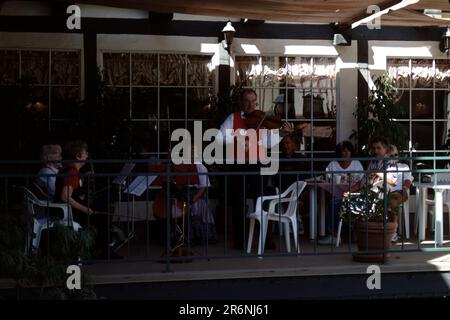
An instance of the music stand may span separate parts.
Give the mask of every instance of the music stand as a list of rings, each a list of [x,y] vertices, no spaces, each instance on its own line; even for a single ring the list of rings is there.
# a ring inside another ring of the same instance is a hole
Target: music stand
[[[146,190],[151,189],[159,189],[159,187],[152,187],[151,185],[157,177],[155,176],[137,176],[123,191],[123,193],[130,194],[132,197],[132,230],[131,234],[133,238],[135,234],[135,221],[134,217],[135,205],[135,196],[141,196]]]
[[[121,199],[122,187],[126,186],[128,176],[130,175],[135,166],[135,163],[125,163],[121,170],[119,174],[112,182],[112,184],[114,184],[118,185],[119,189],[118,190],[118,196],[119,204],[121,203]],[[119,223],[120,221],[120,214],[119,216]]]

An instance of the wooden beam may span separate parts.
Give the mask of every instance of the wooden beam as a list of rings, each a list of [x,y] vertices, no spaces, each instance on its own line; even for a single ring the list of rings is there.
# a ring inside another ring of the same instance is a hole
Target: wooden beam
[[[412,10],[408,8],[409,9],[403,9],[395,11],[388,15],[382,17],[382,23],[385,25],[408,26],[446,26],[450,23],[445,20],[432,18],[423,14],[423,11],[416,10]]]
[[[360,12],[356,15],[346,20],[342,21],[341,20],[341,24],[347,26],[351,25],[356,22],[368,17],[372,15],[372,13],[367,13],[367,6],[365,9]],[[394,5],[398,4],[402,2],[402,0],[388,0],[380,3],[376,4],[380,9],[380,11],[384,10]]]
[[[273,20],[277,21],[328,24],[337,22],[341,25],[348,25],[368,16],[366,9],[370,4],[376,4],[382,10],[399,3],[400,0],[304,0],[255,0],[251,1],[231,0],[210,0],[206,1],[198,0],[126,0],[77,0],[78,3],[92,4],[165,13],[170,13],[174,12],[187,14],[217,16],[229,18],[245,18],[253,20]],[[398,12],[403,12],[404,8],[382,16],[383,23],[388,25],[411,26],[426,26],[445,25],[445,23],[428,17],[422,17],[423,8],[431,8],[449,10],[449,4],[447,0],[423,0],[410,6],[407,9],[417,11],[410,20],[402,18],[408,14],[397,15]],[[54,0],[59,3],[67,0]]]
[[[445,11],[446,11],[450,10],[450,2],[446,0],[420,0],[419,2],[408,6],[408,9],[413,10],[419,10],[423,11],[423,9],[439,9]]]
[[[173,13],[149,11],[149,16],[150,22],[165,23],[167,23],[173,20]]]

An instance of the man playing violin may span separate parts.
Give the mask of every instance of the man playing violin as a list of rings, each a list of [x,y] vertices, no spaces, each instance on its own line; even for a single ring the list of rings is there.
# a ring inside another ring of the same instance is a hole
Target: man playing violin
[[[239,100],[240,107],[240,111],[234,112],[229,115],[222,124],[220,128],[222,135],[225,139],[225,143],[233,143],[236,130],[245,130],[249,129],[246,120],[254,111],[259,111],[256,109],[257,103],[257,95],[255,89],[247,88],[242,90]],[[280,133],[269,130],[269,133],[265,139],[260,139],[257,144],[262,146],[268,149],[281,142],[281,137],[292,132],[294,130],[292,125],[288,123],[284,123],[280,128]],[[245,139],[245,150],[248,151],[251,146],[248,139]],[[263,127],[262,123],[258,123],[256,128],[257,130]],[[241,133],[244,135],[245,131]]]
[[[230,114],[221,125],[220,130],[225,144],[235,143],[235,140],[244,144],[247,159],[249,151],[255,151],[259,155],[257,148],[262,147],[268,149],[280,143],[283,135],[291,133],[294,130],[292,125],[287,123],[283,124],[279,130],[269,130],[268,135],[259,138],[258,130],[263,127],[262,121],[255,126],[257,137],[257,146],[251,144],[251,139],[234,139],[237,134],[245,135],[249,127],[246,121],[253,112],[255,112],[257,104],[257,95],[255,90],[248,88],[242,90],[239,101],[241,110]],[[255,173],[260,170],[260,164],[235,164],[227,165],[227,171],[246,171],[254,173],[245,177],[245,187],[244,184],[244,175],[231,175],[228,180],[228,184],[232,213],[233,233],[234,249],[244,249],[244,239],[246,235],[245,226],[245,198],[257,198],[261,193],[261,183],[264,183],[262,177]],[[234,155],[236,156],[236,147]]]

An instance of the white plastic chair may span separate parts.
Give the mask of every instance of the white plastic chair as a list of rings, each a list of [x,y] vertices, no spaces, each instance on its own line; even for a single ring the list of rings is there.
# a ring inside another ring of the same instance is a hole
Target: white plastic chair
[[[290,186],[282,194],[269,196],[262,196],[257,199],[255,211],[247,216],[250,220],[249,238],[248,239],[247,253],[251,252],[255,223],[257,219],[260,227],[259,234],[258,256],[263,254],[267,233],[267,229],[269,220],[276,221],[282,223],[284,227],[284,235],[286,242],[287,251],[291,253],[289,225],[291,224],[293,232],[296,250],[299,252],[297,229],[297,214],[296,214],[299,196],[306,186],[306,182],[302,181],[297,181]],[[263,210],[263,203],[266,201],[270,201],[268,211]],[[288,208],[283,211],[281,204],[284,203],[288,203]]]
[[[81,227],[77,222],[73,221],[72,211],[70,205],[61,203],[54,203],[49,201],[43,200],[39,200],[27,187],[22,187],[24,194],[24,200],[25,198],[27,212],[33,222],[33,231],[31,243],[31,253],[35,254],[38,252],[42,231],[46,229],[53,228],[57,224],[72,228],[77,232]],[[38,217],[35,210],[35,206],[43,208],[56,208],[62,210],[63,214],[62,218],[57,220],[51,219],[47,217]]]
[[[434,207],[435,203],[434,199],[428,199],[428,197],[425,201],[425,206],[424,210],[430,215],[429,225],[430,223],[429,229],[434,231]],[[433,182],[437,179],[436,183],[447,184],[450,182],[450,173],[438,173],[432,176],[432,180]],[[443,204],[443,209],[447,208],[449,216],[449,234],[450,232],[450,195],[448,190],[445,190],[443,194],[444,199]],[[428,216],[425,214],[425,225],[427,225],[427,220]],[[416,221],[416,228],[418,224]]]
[[[403,225],[402,222],[402,216],[404,220],[405,232],[405,237],[406,239],[410,239],[410,211],[409,207],[410,195],[410,190],[409,188],[407,192],[408,198],[408,200],[402,203],[400,210],[399,221],[399,234],[402,235],[403,231],[401,226]]]

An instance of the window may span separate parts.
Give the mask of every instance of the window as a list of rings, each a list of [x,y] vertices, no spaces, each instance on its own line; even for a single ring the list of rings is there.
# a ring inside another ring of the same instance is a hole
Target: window
[[[336,74],[335,58],[310,57],[260,56],[237,56],[235,60],[235,78],[236,84],[254,88],[258,95],[258,108],[264,111],[268,111],[281,116],[281,118],[294,124],[301,139],[300,149],[307,153],[333,153],[336,142]]]
[[[81,88],[81,63],[79,51],[59,50],[0,50],[0,69],[2,72],[0,75],[0,85],[4,86],[15,85],[19,79],[29,87],[27,108],[35,108],[43,114],[42,120],[47,122],[48,130],[51,131],[51,126],[64,118],[72,104],[76,103],[80,100]]]
[[[450,95],[450,64],[447,60],[417,59],[388,59],[388,71],[395,84],[398,89],[398,95],[396,105],[398,106],[399,122],[403,124],[408,134],[412,149],[412,155],[423,156],[445,156],[442,153],[448,137],[450,118],[449,109]]]
[[[163,153],[167,152],[170,141],[169,133],[177,128],[183,128],[192,129],[193,120],[207,121],[212,117],[210,108],[209,99],[213,89],[213,76],[211,60],[211,56],[205,55],[149,53],[117,52],[103,52],[103,65],[107,94],[116,96],[123,100],[123,105],[129,112],[132,124],[133,135],[149,146],[151,152]]]

